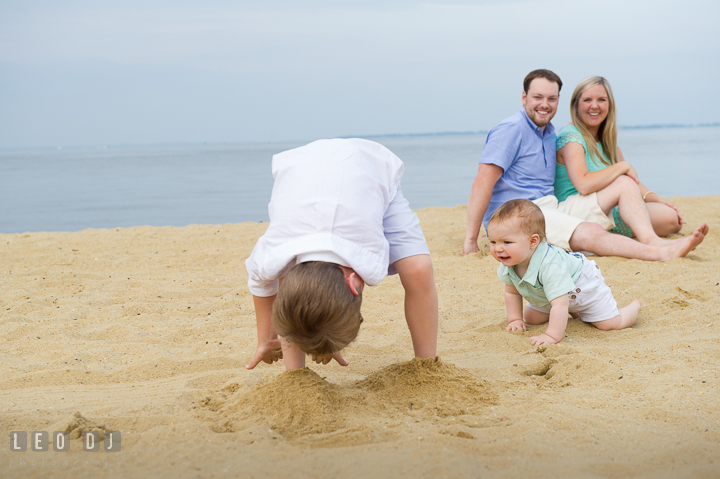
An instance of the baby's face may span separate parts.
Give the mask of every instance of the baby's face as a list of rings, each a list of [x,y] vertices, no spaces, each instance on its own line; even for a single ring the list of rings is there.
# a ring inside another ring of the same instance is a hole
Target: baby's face
[[[517,225],[517,220],[513,219],[508,221],[500,222],[495,221],[488,224],[488,237],[490,244],[490,251],[493,257],[504,265],[510,267],[518,265],[527,267],[538,241],[533,241],[533,237],[537,237],[537,235],[529,236],[520,229]]]

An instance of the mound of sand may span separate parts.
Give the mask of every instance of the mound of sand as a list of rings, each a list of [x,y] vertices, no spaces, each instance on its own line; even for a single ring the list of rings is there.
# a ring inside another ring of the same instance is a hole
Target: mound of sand
[[[247,421],[263,423],[273,430],[290,439],[311,434],[329,433],[344,427],[344,409],[347,405],[337,386],[332,385],[308,368],[281,373],[268,383],[232,397],[219,411],[219,419],[228,431],[245,429]]]
[[[400,410],[429,411],[441,417],[480,413],[482,408],[495,402],[495,395],[491,392],[487,382],[462,369],[438,360],[416,358],[408,362],[388,366],[356,383],[356,387],[361,390],[374,393],[371,401],[379,408],[391,407]]]

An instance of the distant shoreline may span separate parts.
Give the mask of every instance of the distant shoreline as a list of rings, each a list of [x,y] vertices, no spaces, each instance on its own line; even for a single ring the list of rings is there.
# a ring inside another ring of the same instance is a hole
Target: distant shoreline
[[[204,145],[208,146],[231,145],[285,144],[297,143],[302,145],[312,139],[295,139],[293,140],[258,141],[204,141],[170,142],[160,141],[153,143],[133,143],[99,144],[72,145],[0,147],[0,152],[23,150],[37,150],[54,149],[58,150],[83,148],[106,149],[122,147],[180,146],[197,146]],[[365,138],[370,139],[393,138],[438,137],[447,136],[466,136],[487,134],[490,130],[476,130],[474,131],[455,131],[420,133],[393,133],[383,134],[341,135],[336,138]],[[712,127],[720,127],[720,122],[712,123],[686,124],[629,125],[617,127],[623,130],[641,130],[687,128]]]
[[[478,130],[474,131],[456,131],[425,133],[407,133],[387,134],[344,136],[341,138],[353,138],[357,137],[368,138],[384,138],[407,137],[423,137],[446,136],[476,135],[481,134],[487,134],[490,130]],[[658,129],[684,128],[715,127],[720,126],[720,122],[712,123],[688,124],[667,124],[645,125],[637,125],[619,126],[618,129],[629,130]]]

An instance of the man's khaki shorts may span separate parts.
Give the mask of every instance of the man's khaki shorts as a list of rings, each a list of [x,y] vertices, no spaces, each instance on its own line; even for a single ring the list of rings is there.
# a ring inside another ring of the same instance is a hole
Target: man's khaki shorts
[[[559,202],[555,196],[549,195],[533,201],[536,205],[540,207],[545,217],[547,241],[552,244],[566,250],[570,250],[569,241],[577,226],[583,222],[599,223],[604,229],[609,230],[615,226],[612,214],[606,215],[598,205],[596,192],[588,195],[575,194],[569,197],[563,202]]]

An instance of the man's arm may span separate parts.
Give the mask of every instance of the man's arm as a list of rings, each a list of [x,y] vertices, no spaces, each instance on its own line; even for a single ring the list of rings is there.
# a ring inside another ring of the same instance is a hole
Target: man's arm
[[[482,221],[491,199],[494,186],[503,174],[503,169],[497,165],[481,163],[478,168],[478,172],[472,186],[467,208],[467,229],[466,236],[463,248],[463,255],[480,251],[477,242]]]

